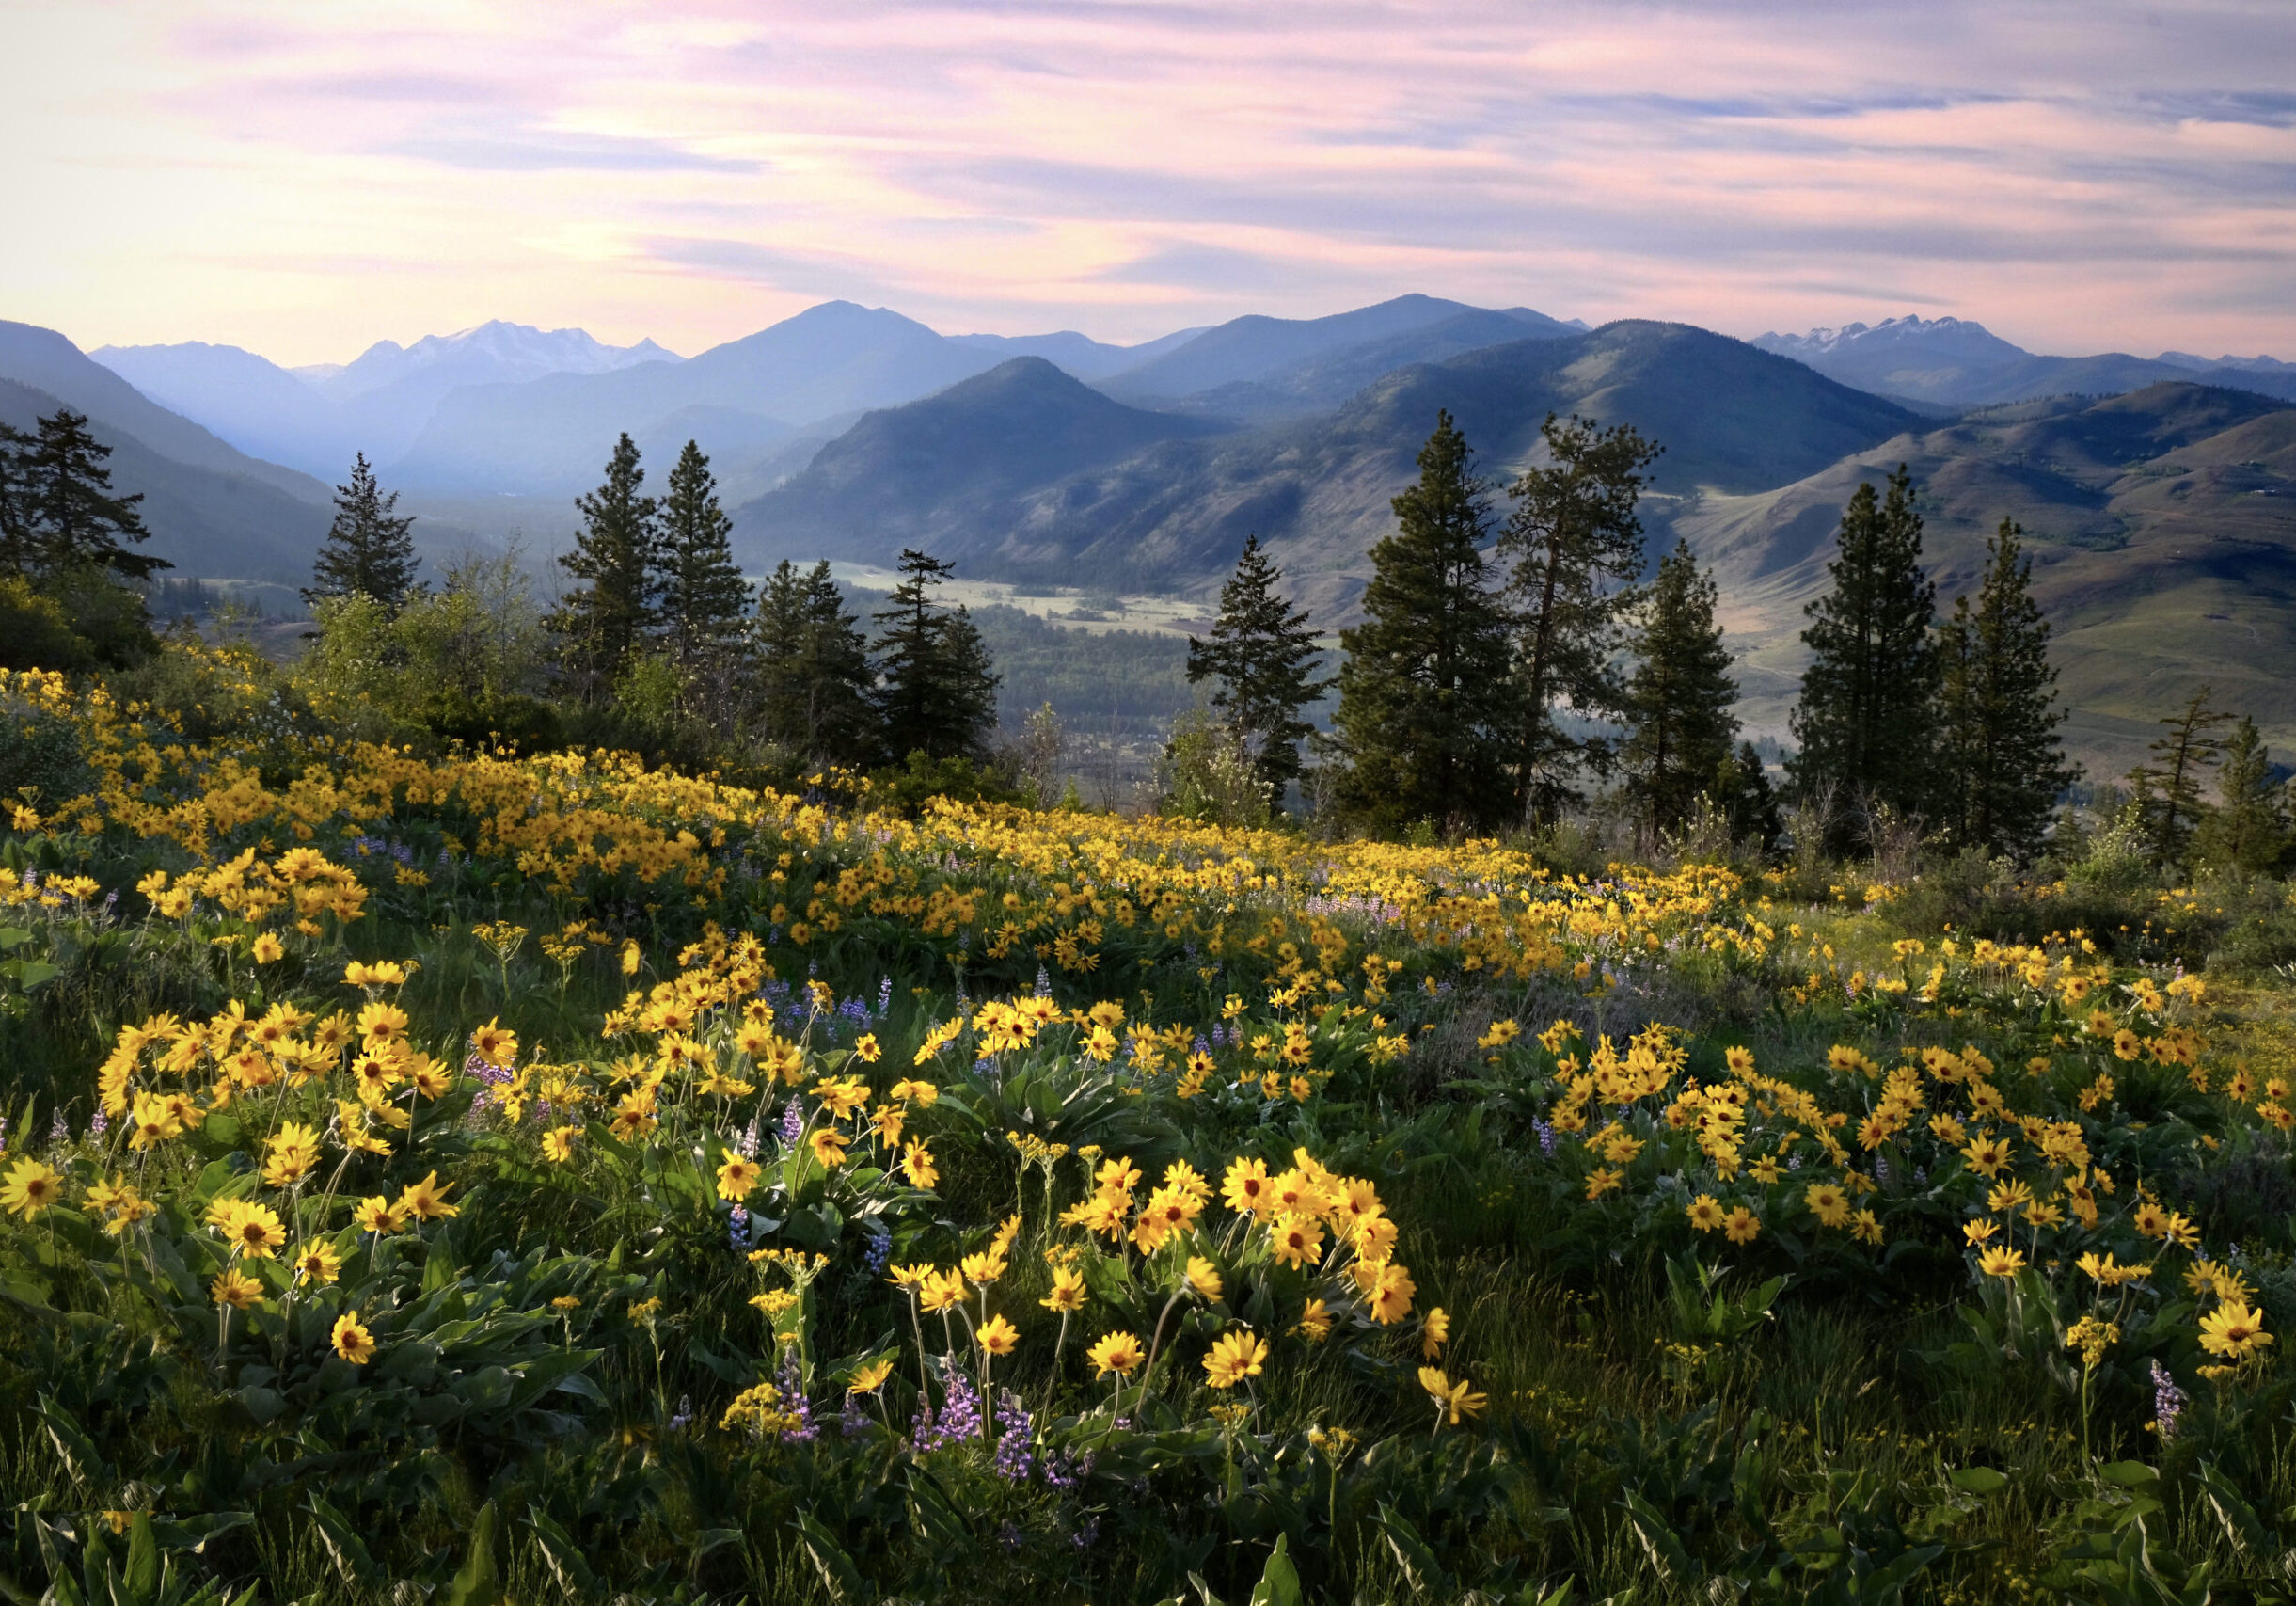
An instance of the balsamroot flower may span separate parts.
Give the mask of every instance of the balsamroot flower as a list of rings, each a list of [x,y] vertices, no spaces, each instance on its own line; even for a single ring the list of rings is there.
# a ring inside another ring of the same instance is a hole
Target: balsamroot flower
[[[377,1348],[371,1331],[360,1322],[357,1312],[347,1312],[337,1320],[332,1328],[331,1345],[338,1356],[354,1365],[363,1365],[372,1359]]]
[[[29,1222],[39,1212],[61,1201],[65,1179],[43,1162],[26,1158],[16,1163],[0,1187],[0,1208],[14,1212]]]
[[[1112,1375],[1126,1378],[1143,1363],[1145,1353],[1136,1335],[1129,1332],[1111,1333],[1097,1342],[1085,1352],[1097,1377]]]
[[[1247,1378],[1260,1375],[1269,1353],[1267,1344],[1248,1331],[1238,1330],[1221,1336],[1214,1343],[1203,1362],[1209,1385],[1215,1389],[1226,1390]]]

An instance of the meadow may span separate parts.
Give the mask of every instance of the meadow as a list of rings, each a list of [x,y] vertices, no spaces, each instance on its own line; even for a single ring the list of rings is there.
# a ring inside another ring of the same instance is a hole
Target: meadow
[[[1026,1587],[1047,1602],[2171,1600],[2285,1598],[2296,1585],[2289,1130],[2296,1122],[2286,978],[2201,972],[2202,895],[2162,893],[2108,929],[2059,884],[2017,889],[2021,931],[1921,929],[1919,888],[1673,855],[1573,874],[1535,844],[1329,843],[1156,819],[935,803],[903,814],[835,773],[784,794],[596,754],[427,753],[339,739],[275,708],[231,648],[208,648],[179,708],[148,709],[35,671],[0,685],[13,785],[0,843],[0,1487],[9,1597],[63,1601],[944,1601]]]

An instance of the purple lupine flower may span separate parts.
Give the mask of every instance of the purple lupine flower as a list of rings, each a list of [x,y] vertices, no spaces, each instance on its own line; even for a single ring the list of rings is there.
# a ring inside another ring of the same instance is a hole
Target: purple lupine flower
[[[750,1214],[743,1204],[736,1202],[732,1207],[729,1216],[729,1246],[736,1252],[746,1251],[749,1247],[750,1228]]]
[[[804,1114],[800,1099],[793,1095],[784,1106],[779,1131],[779,1138],[784,1147],[794,1147],[801,1136],[804,1125]]]
[[[1545,1121],[1534,1118],[1532,1124],[1544,1156],[1550,1158],[1555,1154],[1558,1139],[1555,1129]]]
[[[2157,1358],[2150,1361],[2150,1374],[2155,1391],[2155,1407],[2158,1434],[2164,1442],[2174,1435],[2178,1419],[2189,1404],[2189,1398],[2177,1385]]]
[[[1040,964],[1036,978],[1034,992],[1036,996],[1046,997],[1051,995],[1052,990],[1049,974],[1044,966]]]
[[[67,1119],[59,1107],[53,1115],[49,1136],[49,1141],[53,1144],[61,1144],[69,1139],[70,1130]]]
[[[797,1425],[783,1431],[780,1437],[783,1442],[811,1442],[818,1438],[819,1428],[812,1420],[810,1405],[803,1391],[800,1379],[799,1360],[794,1347],[785,1353],[775,1380],[781,1393],[783,1407],[797,1418]]]
[[[1033,1418],[1011,1391],[1003,1391],[996,1408],[996,1425],[1000,1431],[995,1452],[995,1471],[1009,1483],[1024,1483],[1035,1471],[1036,1462],[1032,1453],[1033,1434]]]
[[[1008,1519],[1001,1524],[997,1536],[999,1545],[1007,1552],[1016,1551],[1022,1544],[1022,1536],[1019,1528]]]
[[[887,976],[880,980],[876,1013],[877,1019],[882,1019],[890,1014],[891,997],[894,984],[891,977]]]
[[[927,1400],[921,1400],[919,1412],[912,1428],[912,1442],[919,1451],[937,1449],[946,1444],[965,1442],[979,1436],[981,1428],[980,1400],[968,1376],[945,1356],[939,1358],[942,1375],[944,1404],[938,1414]]]
[[[758,1118],[754,1114],[736,1144],[737,1151],[746,1158],[755,1159],[760,1144],[760,1133]]]
[[[1091,1548],[1097,1541],[1100,1531],[1100,1519],[1096,1515],[1080,1524],[1069,1542],[1074,1550],[1082,1550]]]
[[[109,1118],[100,1105],[92,1116],[87,1133],[91,1139],[101,1139],[108,1130]]]
[[[1088,1451],[1079,1454],[1070,1450],[1058,1450],[1046,1456],[1041,1463],[1042,1479],[1049,1487],[1064,1491],[1074,1488],[1091,1475],[1096,1460],[1095,1453]]]
[[[892,1239],[889,1233],[879,1232],[864,1234],[863,1264],[864,1273],[873,1280],[883,1272],[892,1253]]]
[[[668,1424],[670,1431],[675,1432],[684,1430],[692,1421],[692,1408],[689,1395],[682,1395],[675,1412],[672,1417]]]

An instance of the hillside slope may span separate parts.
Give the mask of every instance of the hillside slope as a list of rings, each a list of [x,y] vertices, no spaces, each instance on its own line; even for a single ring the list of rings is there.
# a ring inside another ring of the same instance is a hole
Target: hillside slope
[[[2296,408],[2245,392],[2175,382],[2099,402],[2059,400],[1989,409],[1945,427],[1905,433],[1773,491],[1704,497],[1672,509],[1671,523],[1716,570],[1750,723],[1781,732],[1805,655],[1798,643],[1805,603],[1821,590],[1841,509],[1857,485],[1906,463],[1921,491],[1927,563],[1944,608],[1976,582],[1987,536],[2004,515],[2020,521],[2035,561],[2036,593],[2051,616],[2075,747],[2101,774],[2123,773],[2156,732],[2152,722],[2206,683],[2220,705],[2254,714],[2282,755],[2296,751]]]

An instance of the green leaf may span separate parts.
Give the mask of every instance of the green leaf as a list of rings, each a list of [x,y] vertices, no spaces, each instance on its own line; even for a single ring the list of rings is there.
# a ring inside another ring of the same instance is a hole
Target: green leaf
[[[542,1512],[530,1509],[527,1521],[559,1590],[567,1597],[578,1599],[591,1596],[599,1590],[599,1582],[572,1538],[562,1528]]]
[[[382,1582],[381,1572],[365,1545],[341,1512],[314,1493],[309,1500],[309,1507],[328,1554],[346,1583],[358,1588],[373,1587]]]
[[[860,1606],[873,1598],[867,1585],[848,1555],[810,1512],[800,1512],[796,1523],[809,1555],[832,1597],[842,1605]]]
[[[1994,1469],[1983,1467],[1971,1467],[1953,1471],[1949,1475],[1951,1481],[1956,1487],[1968,1492],[1983,1495],[1991,1494],[2005,1487],[2009,1480],[2005,1474]]]
[[[2158,1471],[2143,1463],[2131,1461],[2118,1461],[2102,1465],[2098,1470],[2101,1477],[2119,1487],[2133,1489],[2143,1488],[2158,1481]]]
[[[1249,1599],[1249,1606],[1302,1606],[1303,1599],[1297,1572],[1288,1555],[1288,1534],[1279,1534],[1259,1582]]]
[[[440,1606],[504,1606],[505,1598],[493,1551],[497,1517],[496,1505],[490,1501],[481,1508],[473,1523],[470,1551],[467,1560],[440,1598]]]

